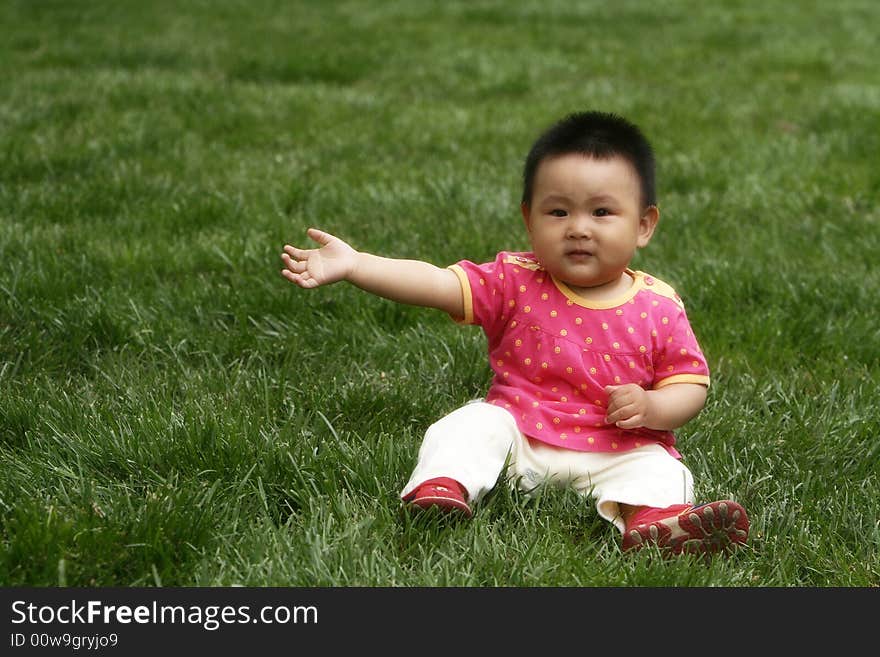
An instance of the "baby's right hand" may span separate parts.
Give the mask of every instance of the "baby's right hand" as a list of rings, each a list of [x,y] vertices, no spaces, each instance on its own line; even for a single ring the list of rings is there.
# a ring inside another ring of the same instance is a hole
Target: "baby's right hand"
[[[302,249],[289,245],[284,246],[281,258],[285,266],[280,272],[285,278],[303,288],[314,288],[348,278],[354,268],[358,253],[343,240],[320,230],[309,228],[306,235],[322,246],[316,249]]]

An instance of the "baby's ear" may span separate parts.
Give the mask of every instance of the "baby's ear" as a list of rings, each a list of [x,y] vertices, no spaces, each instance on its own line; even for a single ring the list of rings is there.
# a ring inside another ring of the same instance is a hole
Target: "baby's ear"
[[[647,207],[639,221],[639,230],[637,246],[640,248],[646,247],[649,242],[659,221],[659,210],[656,205],[651,205]]]

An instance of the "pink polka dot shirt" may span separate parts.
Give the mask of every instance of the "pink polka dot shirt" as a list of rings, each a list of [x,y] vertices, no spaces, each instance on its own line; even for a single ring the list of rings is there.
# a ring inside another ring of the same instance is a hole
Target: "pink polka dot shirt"
[[[478,265],[464,259],[449,268],[458,275],[463,290],[465,314],[462,323],[481,325],[487,337],[489,354],[494,375],[486,400],[510,411],[524,435],[543,442],[579,451],[621,452],[654,442],[662,445],[674,456],[679,457],[673,432],[648,429],[620,429],[604,422],[607,398],[604,386],[636,383],[649,390],[684,382],[709,385],[709,369],[688,321],[682,301],[670,286],[642,272],[627,270],[634,283],[621,298],[599,303],[583,298],[542,269],[531,253],[499,253],[494,262]]]

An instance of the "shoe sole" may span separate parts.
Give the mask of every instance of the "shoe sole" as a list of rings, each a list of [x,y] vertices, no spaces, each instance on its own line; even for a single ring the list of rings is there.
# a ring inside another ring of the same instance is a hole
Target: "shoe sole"
[[[439,509],[444,512],[458,512],[462,513],[469,518],[473,515],[472,511],[466,503],[458,499],[440,496],[424,496],[409,501],[408,505],[418,509],[425,510],[433,507]]]
[[[745,510],[736,502],[726,500],[706,504],[693,508],[678,516],[630,530],[624,536],[623,550],[636,549],[649,544],[654,544],[662,548],[667,548],[674,554],[700,554],[726,552],[737,546],[745,543],[748,537],[749,523]]]

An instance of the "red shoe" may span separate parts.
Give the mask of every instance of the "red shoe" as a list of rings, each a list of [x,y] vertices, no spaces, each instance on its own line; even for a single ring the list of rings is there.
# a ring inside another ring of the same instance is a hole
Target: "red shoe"
[[[463,486],[453,479],[447,478],[435,478],[422,483],[403,499],[409,504],[424,509],[435,507],[444,512],[461,512],[469,519],[473,514],[465,499],[466,492]]]
[[[716,553],[728,550],[746,542],[749,529],[749,520],[742,506],[732,500],[723,500],[697,506],[687,505],[674,505],[663,509],[647,508],[634,514],[628,521],[624,534],[622,546],[623,550],[637,549],[649,544],[670,549],[673,554],[688,553]]]

